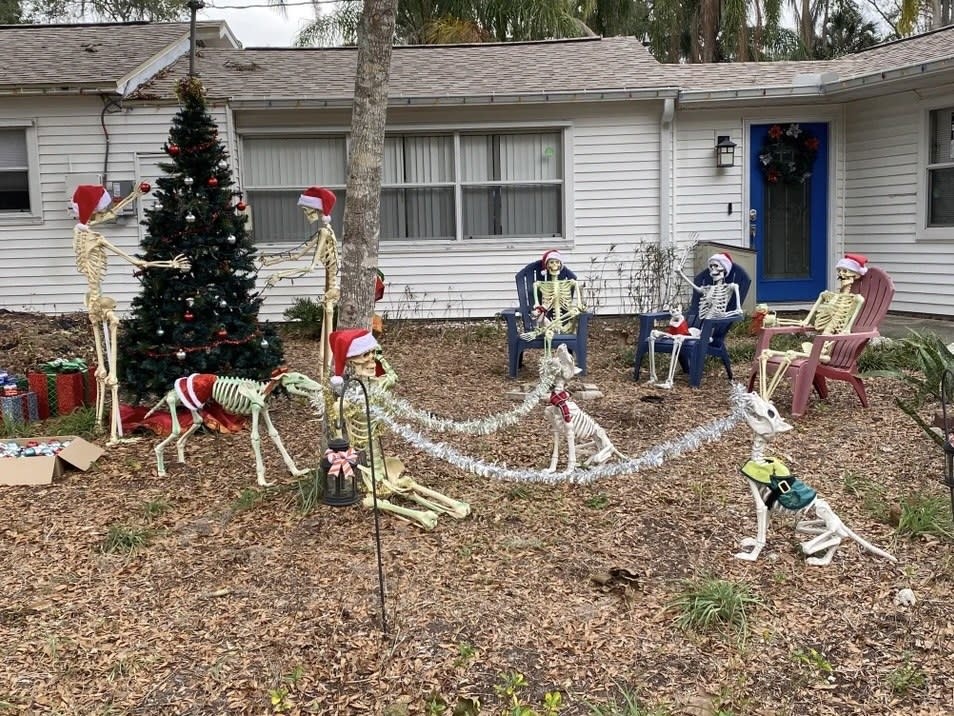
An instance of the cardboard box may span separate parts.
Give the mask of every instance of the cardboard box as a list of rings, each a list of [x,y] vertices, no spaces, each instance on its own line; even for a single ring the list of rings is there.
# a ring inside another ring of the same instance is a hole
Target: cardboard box
[[[21,439],[2,440],[23,445],[36,441],[40,443],[54,441],[71,442],[55,456],[14,457],[0,458],[0,485],[39,485],[50,484],[56,478],[60,478],[68,466],[84,472],[104,453],[102,448],[76,436],[53,436]]]

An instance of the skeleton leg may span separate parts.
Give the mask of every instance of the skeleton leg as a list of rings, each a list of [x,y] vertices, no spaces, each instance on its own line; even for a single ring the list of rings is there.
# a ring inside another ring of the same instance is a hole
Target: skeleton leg
[[[744,548],[752,548],[748,551],[739,552],[734,555],[736,558],[748,561],[755,561],[766,544],[766,538],[768,522],[768,510],[763,500],[758,487],[751,481],[749,481],[749,486],[755,502],[757,517],[757,534],[755,538],[749,537],[741,540],[740,546]]]
[[[188,438],[203,426],[204,422],[200,414],[197,410],[190,409],[192,419],[192,423],[189,427],[176,442],[178,462],[185,463],[185,448]],[[170,412],[175,413],[175,407],[172,407]],[[178,424],[177,417],[174,417],[175,424]]]
[[[658,377],[656,373],[655,356],[655,344],[657,331],[653,330],[650,334],[648,339],[649,349],[649,364],[650,370],[647,384],[654,385],[658,382]]]
[[[273,485],[265,480],[265,469],[261,451],[261,441],[259,429],[259,417],[261,409],[261,405],[253,404],[251,407],[251,442],[256,461],[257,484],[264,487]]]
[[[103,336],[97,318],[91,311],[89,315],[91,322],[95,345],[95,349],[97,358],[97,367],[95,371],[96,389],[96,423],[99,429],[103,428],[103,423],[105,400],[105,379],[108,373],[104,357]]]
[[[428,510],[416,510],[402,507],[395,504],[384,498],[377,498],[377,505],[379,510],[393,515],[405,521],[419,526],[428,531],[433,529],[437,526],[438,516],[435,512]],[[374,503],[373,496],[369,494],[363,499],[362,503],[365,507],[374,508]]]
[[[466,503],[455,500],[434,490],[425,487],[409,477],[405,476],[396,481],[389,482],[389,487],[393,488],[395,493],[400,495],[417,503],[429,511],[447,514],[457,519],[462,519],[470,515],[470,506]]]
[[[576,437],[574,428],[572,423],[564,422],[564,427],[567,446],[567,464],[565,472],[571,472],[577,467],[576,448]]]
[[[790,351],[783,353],[778,353],[774,351],[765,350],[759,357],[759,371],[760,395],[766,400],[770,400],[788,368],[797,356],[796,352]],[[771,379],[767,381],[767,365],[769,358],[776,354],[779,358],[779,363]]]
[[[670,356],[670,363],[666,381],[658,385],[662,388],[667,389],[673,389],[674,381],[675,368],[678,363],[678,356],[681,350],[682,345],[684,341],[684,336],[678,335],[673,337],[673,350]]]
[[[261,415],[265,423],[268,434],[280,453],[286,466],[291,474],[296,477],[300,477],[312,471],[305,469],[299,469],[283,444],[278,431],[273,425],[266,405],[261,411]]]
[[[598,426],[595,434],[596,440],[596,444],[600,446],[586,462],[587,465],[599,465],[605,463],[616,451],[605,430]]]
[[[559,410],[555,410],[551,407],[545,408],[545,415],[550,421],[553,440],[553,447],[550,464],[545,472],[552,473],[556,471],[559,459],[559,454],[563,420],[562,415]]]
[[[178,401],[174,392],[171,391],[147,413],[147,417],[159,409],[164,402],[169,409],[171,420],[171,430],[170,435],[156,445],[154,449],[157,461],[157,473],[160,478],[166,476],[166,472],[164,464],[164,448],[171,441],[177,438],[181,432],[181,427],[178,421],[176,409]]]
[[[108,310],[103,318],[104,332],[107,338],[106,349],[106,356],[108,364],[108,374],[106,378],[106,384],[110,387],[111,401],[111,421],[110,438],[107,444],[112,445],[118,443],[123,435],[119,401],[118,362],[118,346],[119,318],[113,310]]]

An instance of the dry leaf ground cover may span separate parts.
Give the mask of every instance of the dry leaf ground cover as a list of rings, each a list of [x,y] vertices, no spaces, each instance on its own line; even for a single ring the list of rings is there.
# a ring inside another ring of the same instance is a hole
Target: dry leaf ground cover
[[[829,568],[806,565],[788,519],[774,519],[767,549],[754,565],[733,559],[739,539],[754,533],[756,515],[738,470],[751,448],[748,430],[740,423],[716,443],[654,468],[584,486],[510,483],[467,474],[391,436],[384,444],[420,482],[471,504],[474,513],[462,522],[444,517],[430,534],[382,515],[381,532],[388,632],[382,634],[372,513],[358,506],[300,512],[295,485],[268,440],[262,442],[272,489],[256,489],[248,435],[199,434],[189,443],[188,463],[157,479],[151,437],[110,449],[88,474],[71,472],[48,488],[0,487],[3,528],[0,538],[0,714],[429,714],[452,713],[512,713],[515,706],[551,714],[950,714],[954,696],[950,657],[954,646],[954,552],[943,537],[899,535],[890,523],[900,504],[918,494],[943,499],[941,454],[893,404],[899,383],[873,378],[867,411],[841,383],[776,445],[797,473],[829,499],[849,526],[899,557],[896,566],[844,543]],[[510,409],[503,329],[491,321],[467,325],[391,325],[382,342],[401,379],[395,391],[418,406],[460,420]],[[591,328],[589,377],[606,397],[587,406],[623,452],[634,456],[730,411],[729,385],[713,366],[699,390],[656,391],[632,381],[633,321],[597,318]],[[18,371],[56,356],[88,353],[85,318],[0,314],[4,368]],[[551,447],[540,408],[518,425],[487,437],[429,434],[467,454],[514,467],[544,467]],[[749,596],[746,630],[681,626],[688,585],[716,583]],[[280,398],[273,409],[277,425],[299,465],[318,462],[318,423],[308,406]],[[315,373],[315,344],[289,336],[286,353],[294,369]],[[912,588],[919,601],[906,609],[892,600],[900,588]],[[537,357],[530,357],[523,378],[532,381]]]

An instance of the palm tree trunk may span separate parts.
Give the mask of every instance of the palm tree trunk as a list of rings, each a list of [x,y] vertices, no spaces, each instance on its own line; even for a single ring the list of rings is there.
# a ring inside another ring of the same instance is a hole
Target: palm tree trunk
[[[389,74],[398,0],[365,0],[358,38],[358,47],[342,251],[341,294],[339,317],[341,327],[369,328],[371,323],[380,233],[380,199]]]

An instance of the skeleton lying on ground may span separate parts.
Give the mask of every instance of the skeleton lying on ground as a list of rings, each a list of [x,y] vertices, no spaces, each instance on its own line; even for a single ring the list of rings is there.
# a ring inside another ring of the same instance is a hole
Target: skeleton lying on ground
[[[647,384],[670,390],[673,386],[675,370],[682,347],[686,340],[698,340],[700,333],[699,328],[689,327],[682,313],[682,308],[678,306],[674,309],[668,309],[672,314],[669,326],[664,330],[652,330],[648,338],[650,361],[650,376]],[[700,320],[721,319],[741,315],[741,304],[738,285],[734,283],[726,283],[725,279],[732,266],[731,256],[726,251],[710,256],[708,264],[711,283],[698,286],[680,269],[679,274],[699,296],[698,308]],[[656,371],[655,360],[655,343],[660,340],[671,341],[673,345],[667,377],[665,381],[659,382]],[[733,309],[729,310],[729,305],[735,305]]]
[[[546,275],[545,281],[535,281],[533,287],[535,305],[534,309],[537,328],[521,334],[521,339],[530,341],[542,335],[544,344],[544,359],[551,355],[552,339],[556,334],[573,332],[573,322],[584,309],[577,280],[559,278],[564,266],[563,255],[556,251],[549,251],[544,254],[542,262]]]
[[[565,438],[567,445],[567,463],[566,472],[570,472],[577,467],[577,448],[586,453],[591,453],[584,463],[588,466],[603,464],[613,456],[626,459],[613,445],[604,429],[572,400],[565,384],[580,372],[566,346],[561,344],[547,360],[552,362],[556,376],[555,382],[550,395],[549,404],[544,410],[545,416],[552,429],[553,439],[553,447],[550,464],[545,472],[555,472],[557,468],[561,438]],[[582,441],[578,446],[577,439]]]
[[[309,187],[299,196],[298,205],[302,207],[306,219],[313,224],[320,221],[320,226],[310,239],[291,251],[261,256],[261,266],[269,266],[287,261],[299,260],[313,250],[312,262],[307,266],[273,272],[266,281],[265,288],[269,289],[282,280],[298,278],[315,271],[319,263],[324,267],[324,278],[322,335],[319,345],[319,380],[323,382],[330,352],[328,341],[333,328],[335,308],[340,300],[339,274],[340,262],[338,243],[331,225],[331,215],[336,199],[334,193],[322,187]]]
[[[111,207],[111,196],[104,187],[96,185],[80,185],[74,191],[71,208],[79,220],[74,228],[73,241],[77,270],[86,278],[88,288],[84,301],[93,330],[97,360],[95,375],[97,385],[96,402],[96,423],[101,426],[104,418],[106,389],[111,392],[110,445],[117,443],[123,434],[119,405],[118,356],[119,320],[114,299],[102,294],[102,284],[107,272],[108,252],[141,269],[163,268],[188,272],[191,263],[181,254],[170,260],[146,261],[124,252],[91,227],[116,218],[122,209],[150,190],[148,183],[141,183],[136,190]]]
[[[379,509],[429,530],[435,528],[440,512],[461,520],[470,514],[470,505],[423,486],[404,473],[404,465],[400,458],[383,456],[379,422],[373,419],[368,423],[362,392],[346,390],[343,402],[343,414],[339,414],[339,401],[324,404],[329,413],[329,425],[343,424],[352,448],[371,460],[371,464],[359,464],[366,492],[363,504],[373,508],[372,479]],[[370,400],[374,402],[376,393],[389,390],[398,378],[380,352],[380,347],[369,330],[358,329],[334,331],[331,335],[331,347],[334,359],[334,374],[331,381],[336,390],[344,389],[342,377],[347,370],[352,377],[366,386]],[[396,496],[412,501],[424,509],[409,509],[393,503],[389,498]]]
[[[893,556],[866,541],[846,526],[825,500],[818,498],[815,490],[794,476],[780,460],[765,455],[766,448],[776,435],[791,430],[792,426],[780,416],[773,404],[752,391],[744,397],[745,418],[754,435],[751,458],[741,469],[746,477],[755,503],[757,515],[757,535],[741,540],[741,546],[749,551],[738,552],[734,557],[755,562],[765,545],[770,510],[784,511],[801,518],[813,509],[815,518],[798,520],[795,528],[796,532],[814,536],[799,545],[805,555],[814,555],[822,551],[822,556],[809,556],[806,560],[809,564],[823,566],[829,564],[842,540],[851,539],[870,552],[893,562],[897,561]]]
[[[251,416],[251,441],[256,461],[257,483],[261,486],[273,485],[265,480],[265,469],[260,447],[259,418],[264,421],[268,434],[280,453],[290,473],[297,477],[307,474],[310,470],[298,468],[283,444],[277,430],[273,424],[268,411],[268,399],[276,387],[283,386],[290,394],[315,399],[321,394],[321,385],[307,376],[280,368],[273,372],[271,380],[264,382],[232,377],[222,377],[212,374],[194,374],[176,380],[173,388],[146,414],[146,419],[165,405],[170,412],[172,424],[172,432],[155,447],[158,476],[165,476],[164,447],[175,439],[179,463],[185,463],[185,446],[189,437],[204,424],[199,409],[212,400],[231,413]],[[182,434],[176,410],[179,405],[186,407],[192,415],[192,425]]]
[[[763,326],[799,326],[821,335],[849,334],[865,299],[860,294],[851,292],[852,284],[867,271],[867,258],[858,254],[847,254],[835,265],[840,287],[838,292],[824,291],[819,295],[814,305],[803,319],[784,319],[768,311],[763,320]],[[800,350],[764,350],[759,356],[759,393],[769,401],[790,365],[798,358],[810,358],[813,342],[803,342]],[[833,342],[826,342],[821,349],[820,362],[826,362],[830,359],[833,348]],[[769,360],[774,357],[779,359],[773,375],[769,378],[767,368]]]

